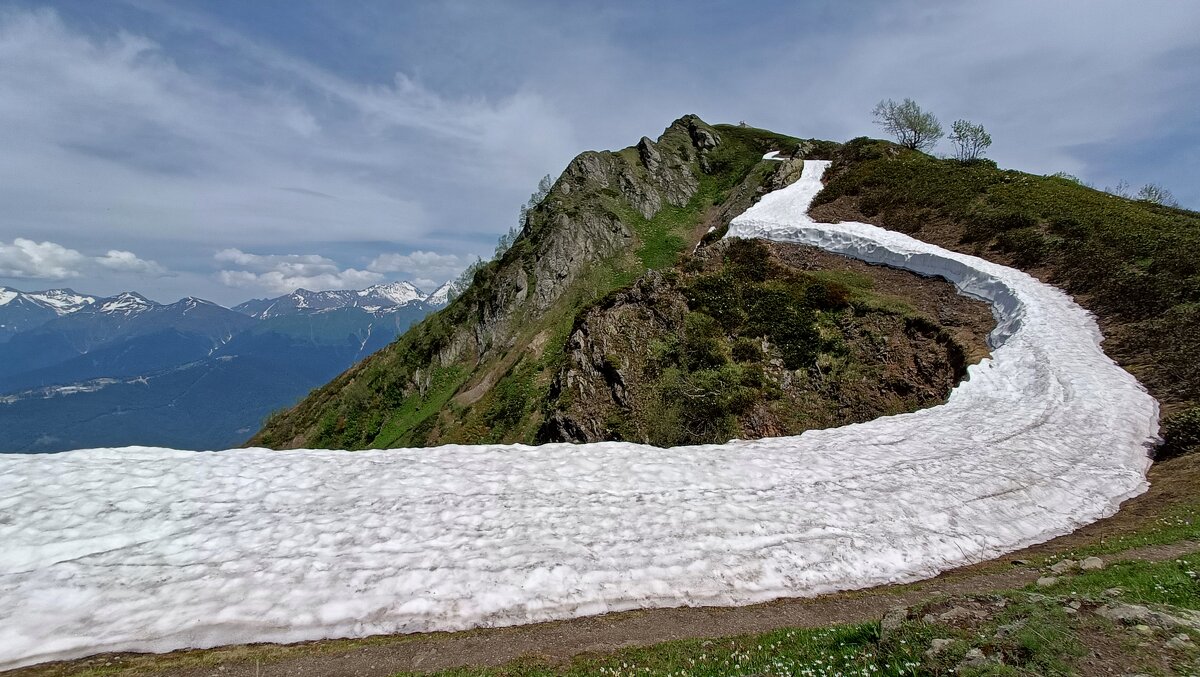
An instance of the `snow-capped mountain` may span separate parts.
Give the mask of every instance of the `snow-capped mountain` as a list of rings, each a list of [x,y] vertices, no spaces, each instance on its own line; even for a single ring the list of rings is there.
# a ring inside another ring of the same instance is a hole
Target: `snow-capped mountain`
[[[425,301],[428,295],[411,283],[406,281],[397,282],[372,286],[360,291],[355,292],[359,297],[375,299],[389,299],[397,305],[401,305],[415,301]]]
[[[368,313],[379,316],[420,305],[435,308],[445,305],[445,293],[427,294],[410,282],[402,281],[372,286],[362,290],[346,290],[314,291],[299,289],[287,295],[265,299],[254,299],[235,306],[233,310],[261,319],[296,314],[320,312],[348,308],[358,308]]]
[[[94,308],[88,309],[98,314],[118,315],[129,316],[140,314],[160,305],[135,292],[125,292],[111,298],[101,299],[94,304]]]
[[[69,289],[57,289],[34,292],[25,292],[5,287],[0,287],[0,342],[6,341],[15,334],[38,326],[55,318],[67,315],[95,302],[95,297],[77,293]]]
[[[455,287],[455,281],[451,280],[446,282],[428,296],[425,301],[428,304],[434,306],[443,306],[449,303],[450,296]]]
[[[133,291],[102,297],[61,290],[28,293],[0,287],[0,451],[46,450],[163,442],[184,448],[219,448],[240,443],[254,431],[269,412],[285,406],[388,343],[442,305],[410,282],[395,282],[360,290],[315,292],[302,289],[282,297],[248,302],[235,311],[194,296],[164,305]]]

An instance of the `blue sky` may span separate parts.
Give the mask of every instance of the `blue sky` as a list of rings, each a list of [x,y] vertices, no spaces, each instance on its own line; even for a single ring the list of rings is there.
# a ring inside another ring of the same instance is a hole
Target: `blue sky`
[[[411,2],[78,0],[50,3],[0,0],[0,284],[28,290],[64,286],[104,295],[134,288],[162,302],[193,294],[229,304],[294,288],[346,288],[405,278],[429,287],[451,277],[477,255],[489,256],[497,235],[516,223],[518,208],[544,174],[556,174],[581,150],[624,147],[691,112],[713,122],[742,121],[796,135],[839,140],[878,133],[869,112],[879,99],[913,97],[947,123],[962,116],[985,124],[996,141],[989,154],[1002,165],[1038,173],[1067,171],[1099,186],[1153,182],[1168,187],[1185,207],[1200,208],[1200,3],[1182,2],[630,2]]]

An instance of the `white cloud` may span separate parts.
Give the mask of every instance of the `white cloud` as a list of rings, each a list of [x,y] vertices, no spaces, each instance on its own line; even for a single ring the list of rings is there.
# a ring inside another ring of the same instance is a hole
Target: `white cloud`
[[[16,238],[9,244],[0,241],[0,277],[6,277],[24,279],[47,279],[51,280],[72,278],[80,276],[80,268],[88,259],[79,252],[50,241],[39,242],[22,238]]]
[[[169,275],[169,271],[155,261],[141,259],[133,252],[121,250],[110,250],[102,256],[89,257],[76,250],[51,241],[38,242],[24,238],[16,238],[10,243],[0,242],[0,277],[23,279],[40,279],[57,280],[75,278],[90,274],[94,276],[109,272],[159,277]]]
[[[350,268],[342,269],[334,260],[318,255],[261,255],[244,252],[234,247],[217,252],[213,257],[220,262],[238,265],[242,270],[222,270],[217,273],[217,279],[226,286],[241,288],[256,288],[279,294],[289,293],[299,288],[314,290],[359,289],[382,281],[385,277],[377,272]]]
[[[377,256],[368,266],[368,270],[382,273],[399,274],[422,288],[439,286],[443,282],[456,276],[468,265],[469,259],[464,256],[418,250],[407,254],[389,253]]]
[[[161,276],[167,274],[167,270],[155,261],[142,259],[137,256],[132,252],[120,250],[109,250],[104,256],[95,258],[97,264],[109,270],[125,273],[130,273],[151,276]]]

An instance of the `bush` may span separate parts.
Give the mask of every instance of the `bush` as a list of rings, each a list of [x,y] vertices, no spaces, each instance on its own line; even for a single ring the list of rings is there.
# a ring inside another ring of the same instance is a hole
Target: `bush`
[[[767,246],[758,240],[750,240],[739,239],[731,241],[725,255],[725,263],[736,280],[743,282],[761,282],[767,279],[771,272],[770,252]]]
[[[726,441],[736,433],[737,415],[745,411],[756,400],[756,391],[743,385],[744,375],[739,366],[728,364],[716,369],[705,369],[688,373],[673,368],[664,373],[661,386],[662,415],[669,419],[679,420],[681,430],[675,431],[650,431],[655,434],[670,436],[669,443],[690,444]]]
[[[1039,264],[1047,257],[1051,250],[1050,244],[1043,234],[1035,228],[1020,228],[1001,233],[997,241],[997,245],[1001,250],[1013,254],[1015,263],[1022,268]]]
[[[852,295],[850,289],[840,282],[832,281],[817,281],[807,287],[805,291],[805,302],[807,306],[819,310],[836,310],[846,307],[849,303]]]
[[[682,366],[690,371],[719,367],[727,363],[724,333],[715,319],[703,313],[689,313],[685,319],[684,328],[680,349],[680,361]]]
[[[963,242],[984,242],[1003,232],[1020,229],[1037,227],[1039,221],[1033,216],[1025,211],[988,211],[978,212],[964,230]]]
[[[1162,433],[1163,443],[1159,448],[1156,454],[1157,459],[1171,458],[1200,450],[1200,405],[1183,411],[1166,418],[1163,423]]]
[[[750,338],[739,338],[734,343],[732,347],[732,355],[735,362],[742,363],[751,363],[756,364],[764,361],[765,355],[758,341]]]
[[[742,308],[743,302],[739,287],[730,276],[723,274],[699,276],[684,292],[690,309],[705,313],[715,319],[728,331],[735,331],[746,321],[746,313]]]

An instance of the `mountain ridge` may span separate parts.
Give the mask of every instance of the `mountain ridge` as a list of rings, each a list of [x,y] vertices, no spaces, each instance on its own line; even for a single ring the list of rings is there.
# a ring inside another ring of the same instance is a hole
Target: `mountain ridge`
[[[182,448],[221,448],[235,445],[254,432],[269,412],[291,403],[311,389],[384,346],[438,306],[411,283],[399,282],[357,290],[304,293],[307,297],[324,299],[323,307],[292,308],[288,311],[258,318],[194,296],[163,305],[135,292],[91,298],[91,302],[54,313],[40,306],[42,322],[0,342],[0,451],[52,451],[91,446],[166,444]],[[31,303],[12,293],[7,305]]]
[[[710,125],[692,114],[673,121],[655,141],[645,136],[636,145],[615,151],[585,151],[571,161],[541,202],[527,211],[519,234],[509,249],[477,271],[470,285],[444,309],[408,332],[395,343],[346,372],[289,411],[275,415],[249,443],[277,447],[310,446],[344,448],[421,445],[434,438],[442,442],[533,441],[542,419],[540,409],[563,357],[561,352],[578,311],[649,271],[672,267],[710,232],[723,227],[767,189],[782,171],[779,164],[762,160],[768,150],[799,156],[833,147],[829,142],[801,139],[744,126]]]
[[[1192,355],[1200,334],[1196,261],[1183,255],[1199,248],[1197,213],[1109,195],[1065,178],[998,169],[993,162],[936,158],[884,141],[861,138],[843,144],[799,139],[742,126],[709,125],[692,115],[674,121],[657,141],[644,137],[635,145],[618,151],[585,152],[573,159],[542,202],[531,209],[511,249],[479,270],[459,298],[382,351],[313,393],[293,409],[276,414],[249,443],[277,448],[326,447],[349,449],[455,443],[536,442],[631,434],[618,424],[629,421],[622,362],[610,343],[572,343],[587,309],[602,305],[645,273],[689,265],[686,253],[724,237],[729,220],[763,193],[796,180],[803,157],[833,160],[825,185],[812,204],[823,221],[858,220],[909,233],[920,232],[924,240],[1022,269],[1081,296],[1081,303],[1098,314],[1116,360],[1144,379],[1164,405],[1164,449],[1177,454],[1200,438],[1200,372]],[[743,319],[717,320],[735,332],[703,344],[715,360],[706,366],[687,357],[686,331],[647,367],[650,381],[668,376],[694,392],[722,392],[727,401],[714,411],[722,416],[736,412],[739,383],[748,368],[729,353],[755,354],[736,332],[760,331]],[[615,418],[580,437],[569,424],[556,431],[542,425],[557,412],[569,412],[579,394],[564,367],[571,361],[616,403]],[[720,317],[721,303],[706,306],[705,296],[738,307],[718,275],[702,288],[684,288],[689,313]],[[817,311],[818,324],[835,319],[805,297],[796,297],[791,306]],[[824,374],[830,363],[819,341],[810,345],[819,359],[807,369]],[[568,358],[572,344],[591,353]],[[711,370],[704,383],[687,380]]]

